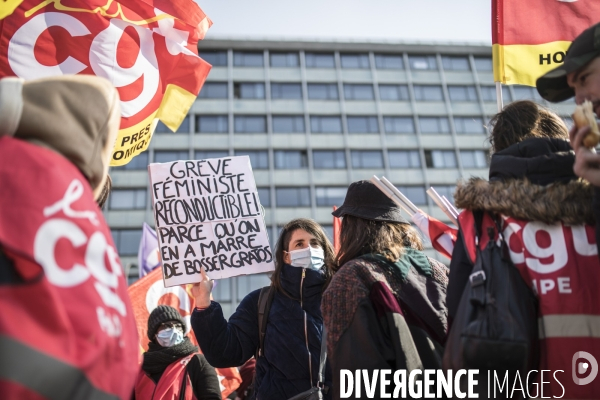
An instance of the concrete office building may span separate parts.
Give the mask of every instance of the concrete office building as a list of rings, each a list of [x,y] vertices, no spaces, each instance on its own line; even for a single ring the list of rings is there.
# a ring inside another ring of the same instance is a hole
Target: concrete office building
[[[126,166],[112,169],[113,191],[105,214],[131,282],[137,278],[137,252],[143,221],[153,225],[146,167],[149,162],[165,162],[180,159],[198,159],[236,155],[250,156],[271,240],[275,241],[280,226],[294,217],[312,217],[332,232],[332,206],[343,202],[347,186],[353,181],[382,175],[387,177],[418,206],[434,217],[446,221],[446,217],[428,197],[424,191],[431,186],[450,199],[457,179],[487,175],[488,162],[487,121],[497,110],[490,46],[447,44],[427,44],[224,40],[205,40],[200,43],[200,55],[213,66],[201,93],[176,134],[159,124],[149,150]],[[263,275],[233,278],[219,282],[214,293],[228,315],[249,291],[269,283]],[[505,102],[527,98],[543,103],[533,87],[506,86],[502,89]],[[561,116],[572,113],[573,102],[553,107]]]

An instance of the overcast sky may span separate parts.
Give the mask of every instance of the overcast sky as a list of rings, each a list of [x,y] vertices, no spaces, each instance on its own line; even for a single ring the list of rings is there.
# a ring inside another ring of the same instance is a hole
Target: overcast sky
[[[305,0],[301,1],[279,0],[196,0],[207,15],[213,20],[214,24],[209,30],[206,38],[232,38],[309,39],[362,40],[419,42],[447,42],[491,44],[491,0]]]

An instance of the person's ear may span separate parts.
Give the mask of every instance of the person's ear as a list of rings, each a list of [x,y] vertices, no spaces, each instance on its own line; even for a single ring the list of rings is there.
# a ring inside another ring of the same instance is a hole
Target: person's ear
[[[288,252],[284,250],[283,253],[283,260],[286,264],[290,264],[291,262],[291,258],[289,252]]]

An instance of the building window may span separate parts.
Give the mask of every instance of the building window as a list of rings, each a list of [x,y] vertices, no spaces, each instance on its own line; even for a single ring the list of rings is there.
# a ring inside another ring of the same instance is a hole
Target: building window
[[[144,209],[146,205],[146,189],[113,189],[110,194],[109,199],[109,209],[114,210]]]
[[[496,90],[496,86],[486,86],[482,85],[481,88],[482,100],[485,102],[497,102]],[[506,103],[511,102],[512,97],[509,90],[507,86],[503,86],[502,89],[503,102]]]
[[[228,99],[228,84],[225,82],[205,82],[199,94],[198,98],[205,99]]]
[[[390,168],[420,168],[421,166],[419,152],[418,150],[388,150],[388,157]]]
[[[377,69],[404,69],[404,64],[402,55],[380,54],[375,54],[375,64]]]
[[[425,150],[425,154],[426,164],[428,168],[456,168],[457,166],[455,152],[451,150]]]
[[[383,159],[381,151],[357,151],[351,151],[352,167],[358,169],[379,168],[383,168]]]
[[[154,163],[166,163],[181,160],[189,160],[189,154],[188,150],[182,150],[178,151],[154,151]]]
[[[235,153],[236,156],[241,156],[245,155],[249,156],[251,165],[253,169],[269,169],[269,162],[268,151],[264,150],[236,150]]]
[[[470,67],[468,57],[460,56],[442,56],[442,63],[444,70],[453,71],[469,71]]]
[[[461,161],[463,168],[487,168],[488,165],[486,156],[484,151],[478,150],[471,151],[465,150],[461,150],[460,155]]]
[[[306,68],[335,68],[335,64],[334,55],[331,53],[305,53]]]
[[[450,101],[466,102],[471,101],[477,101],[477,97],[476,88],[473,86],[448,86],[448,90]]]
[[[269,188],[259,188],[261,187],[257,188],[257,192],[259,197],[260,202],[263,207],[271,207],[270,190]]]
[[[123,256],[136,255],[138,254],[139,246],[141,240],[142,234],[142,230],[120,229],[111,230],[114,242],[117,248],[119,255]]]
[[[436,57],[434,56],[409,56],[409,62],[411,70],[436,70],[437,66]]]
[[[341,67],[345,69],[369,69],[370,67],[369,58],[368,54],[340,54]]]
[[[234,52],[234,66],[239,67],[263,67],[264,63],[264,57],[262,52]]]
[[[271,83],[271,99],[302,99],[302,89],[300,83]]]
[[[454,193],[456,186],[438,185],[434,185],[433,187],[440,196],[446,197],[446,199],[450,201],[450,203],[454,204]]]
[[[194,156],[195,160],[202,160],[216,158],[220,158],[227,157],[229,156],[229,152],[225,150],[217,151],[212,151],[198,150],[200,151],[195,151]]]
[[[333,83],[327,84],[322,84],[310,83],[307,85],[308,91],[308,98],[316,100],[336,100],[339,98],[338,93],[338,88],[337,84]]]
[[[304,116],[297,115],[299,116],[272,116],[273,128],[273,133],[305,133]]]
[[[419,117],[419,124],[421,133],[450,133],[448,118],[444,117]]]
[[[477,134],[486,133],[482,118],[480,117],[454,117],[455,130],[457,134]]]
[[[310,116],[311,130],[312,133],[342,133],[342,127],[341,118],[338,116]]]
[[[442,101],[444,100],[442,87],[438,85],[414,85],[415,101]]]
[[[289,52],[291,53],[270,53],[270,66],[274,68],[282,68],[299,67],[299,53]]]
[[[266,120],[266,116],[235,116],[234,123],[235,133],[267,133]]]
[[[219,66],[227,66],[227,51],[203,51],[198,55],[203,59],[214,67]]]
[[[385,130],[386,133],[414,133],[415,131],[414,126],[414,122],[412,117],[385,117],[383,118]]]
[[[307,152],[304,150],[300,151],[290,150],[279,150],[274,152],[275,166],[276,169],[302,169],[308,167],[308,161]]]
[[[276,190],[276,203],[277,207],[310,207],[311,203],[310,196],[310,189],[307,187],[287,187],[283,188],[279,187]]]
[[[347,189],[346,187],[315,187],[316,201],[317,206],[335,206],[333,205],[341,206],[343,203],[346,195]]]
[[[379,95],[381,101],[410,101],[409,93],[407,85],[395,85],[379,84]]]
[[[537,91],[535,87],[523,86],[518,85],[514,85],[513,90],[515,101],[522,100],[530,100],[539,102],[543,101],[543,100]]]
[[[378,121],[376,116],[347,116],[347,120],[348,130],[349,133],[378,133],[379,131]]]
[[[489,72],[493,71],[493,67],[492,58],[486,57],[475,57],[474,60],[475,67],[478,72]]]
[[[427,204],[427,197],[426,192],[424,187],[418,186],[397,186],[398,190],[408,198],[413,204],[418,205],[423,205]]]
[[[265,99],[265,88],[264,83],[234,83],[234,99]]]
[[[186,116],[175,133],[189,133],[190,127],[189,116]],[[167,133],[172,133],[172,131],[165,125],[159,120],[155,129],[155,133],[160,133],[158,134]]]
[[[226,133],[229,131],[228,126],[228,115],[198,115],[196,118],[196,132],[203,133]]]
[[[345,100],[373,100],[374,98],[373,86],[370,84],[344,84],[344,96]]]
[[[122,166],[115,167],[111,167],[112,170],[120,171],[127,170],[146,170],[148,166],[148,159],[149,161],[148,151],[146,151],[134,157],[129,163]]]
[[[345,152],[342,150],[313,150],[313,165],[315,169],[345,169],[346,165]]]

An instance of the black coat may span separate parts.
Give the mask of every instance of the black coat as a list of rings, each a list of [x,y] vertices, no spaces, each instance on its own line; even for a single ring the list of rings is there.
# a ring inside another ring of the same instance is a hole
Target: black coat
[[[570,145],[566,140],[545,138],[533,138],[522,141],[494,154],[491,160],[489,175],[490,182],[499,181],[505,182],[516,181],[523,187],[544,187],[550,184],[557,183],[583,186],[574,181],[578,179],[573,170],[575,157]],[[465,248],[462,233],[460,229],[451,259],[447,301],[449,321],[451,323],[457,311],[464,288],[467,283],[473,267]],[[583,195],[579,197],[582,202],[587,202],[587,195],[592,191],[582,187],[578,189]],[[562,220],[577,219],[577,216],[564,214],[556,216],[548,217]],[[600,217],[600,196],[594,203],[594,214]],[[514,204],[515,209],[526,210],[529,206],[525,202]],[[527,203],[531,202],[544,203],[544,198],[527,199]],[[586,214],[591,214],[591,206],[589,213],[581,213],[581,218],[587,221],[591,218]],[[478,207],[456,203],[459,207],[473,209]],[[555,214],[559,214],[563,211],[558,207],[552,207],[556,209]],[[462,191],[476,190],[468,185]],[[506,194],[507,198],[513,199],[519,197]],[[497,199],[489,199],[488,203],[501,200]],[[597,228],[596,234],[598,239],[600,234]],[[459,195],[458,189],[455,200]],[[545,204],[548,208],[553,205]],[[577,221],[578,224],[586,221]],[[535,218],[523,218],[530,220]]]
[[[279,292],[275,293],[269,314],[264,345],[264,356],[259,357],[256,364],[256,392],[259,399],[286,399],[309,389],[317,383],[323,321],[320,309],[323,285],[325,280],[321,271],[306,270],[305,278],[302,282],[302,269],[284,264],[281,274],[281,286],[294,298],[290,298]],[[194,311],[191,317],[191,324],[202,351],[210,364],[217,368],[239,366],[255,355],[259,342],[258,313],[258,301],[260,290],[256,290],[247,295],[242,301],[228,322],[224,319],[221,307],[218,303],[213,301],[207,309]],[[331,387],[331,370],[327,362],[326,371],[326,385]],[[305,328],[308,335],[308,343],[311,357],[309,366],[309,354],[306,347]],[[299,301],[302,283],[302,305]],[[330,394],[324,397],[330,399]]]

